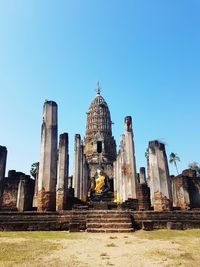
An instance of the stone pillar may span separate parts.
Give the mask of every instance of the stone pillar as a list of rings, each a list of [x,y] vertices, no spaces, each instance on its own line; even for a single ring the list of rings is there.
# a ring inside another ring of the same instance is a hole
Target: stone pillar
[[[118,204],[120,204],[120,191],[118,186],[119,184],[119,173],[118,169],[119,161],[117,156],[117,160],[113,163],[113,173],[114,179],[113,177],[114,185],[114,201]]]
[[[66,194],[68,187],[68,168],[69,170],[68,163],[68,157],[69,159],[68,150],[68,134],[66,133],[64,133],[60,135],[59,146],[58,167],[57,174],[57,182],[56,201],[56,211],[63,210],[66,208]]]
[[[73,176],[73,185],[75,197],[80,198],[80,185],[81,167],[82,162],[81,157],[82,153],[80,152],[82,151],[81,144],[81,136],[78,134],[75,135],[74,150],[74,159]]]
[[[33,203],[33,207],[36,208],[37,208],[37,204],[38,192],[38,182],[39,168],[39,162],[34,166],[36,167],[35,176],[35,183],[34,192]]]
[[[126,116],[124,122],[125,127],[125,131],[124,135],[125,137],[125,141],[126,161],[127,183],[126,181],[127,190],[126,188],[127,194],[127,198],[130,199],[136,199],[136,195],[137,177],[136,169],[135,152],[134,143],[133,139],[132,120],[131,116]]]
[[[149,156],[149,177],[150,181],[151,201],[152,203],[155,211],[159,211],[170,210],[172,206],[172,196],[170,179],[169,172],[167,157],[165,149],[165,145],[156,140],[154,141],[150,141],[149,144],[148,154]]]
[[[26,192],[26,184],[25,186],[26,181],[24,177],[22,176],[21,175],[20,180],[18,185],[17,200],[17,210],[21,212],[24,211],[25,211],[26,199],[25,192],[26,194],[25,190]]]
[[[80,181],[82,185],[81,188],[82,188],[81,193],[80,199],[83,201],[87,201],[88,194],[88,190],[89,184],[88,186],[89,176],[89,169],[86,159],[85,155],[83,153],[83,145],[82,147],[82,154],[83,156],[82,161],[83,159],[82,168],[82,177],[81,181]]]
[[[121,135],[120,145],[118,154],[115,162],[114,163],[114,188],[115,202],[119,203],[117,204],[123,203],[126,199],[126,194],[125,189],[126,191],[125,181],[126,179],[125,174],[126,174],[124,166],[125,162],[124,163],[125,153],[125,147],[124,149],[125,144],[124,140],[125,136],[123,135]]]
[[[87,163],[86,158],[84,154],[84,148],[82,143],[81,138],[79,134],[76,134],[75,136],[74,151],[74,163],[73,180],[73,184],[75,196],[76,197],[84,201],[88,200],[87,199],[88,191],[88,182],[89,168]]]
[[[114,167],[115,175],[114,179],[115,183],[115,201],[119,203],[119,202],[122,203],[128,200],[135,199],[136,199],[137,183],[136,163],[135,158],[135,153],[133,137],[132,124],[132,118],[129,116],[127,116],[124,121],[125,123],[125,131],[123,135],[121,135],[120,147],[115,164],[115,169]]]
[[[57,104],[52,101],[45,101],[43,109],[43,121],[41,133],[41,143],[40,160],[39,167],[38,188],[38,211],[54,211],[56,208],[56,192],[57,170]]]
[[[0,146],[0,209],[1,207],[2,200],[3,190],[3,181],[5,177],[6,164],[7,156],[7,148],[3,146]]]
[[[120,202],[122,203],[128,200],[127,193],[127,174],[126,159],[125,142],[125,134],[121,135],[120,149],[119,154],[119,164],[118,168],[119,168],[118,186],[120,194]]]
[[[7,156],[7,148],[3,146],[0,146],[0,183],[5,177],[6,164]]]
[[[145,167],[141,167],[140,170],[139,178],[140,180],[140,184],[146,184],[147,183],[146,178],[146,176]]]

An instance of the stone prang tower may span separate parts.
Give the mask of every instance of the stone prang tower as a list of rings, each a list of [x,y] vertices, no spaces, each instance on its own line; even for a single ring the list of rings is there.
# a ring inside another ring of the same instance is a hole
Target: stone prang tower
[[[100,87],[98,82],[97,84],[97,94],[96,96],[90,105],[87,113],[87,117],[86,134],[84,140],[84,152],[89,168],[89,176],[92,177],[94,176],[98,168],[102,168],[106,174],[109,178],[113,178],[113,163],[116,159],[116,144],[113,136],[112,135],[112,123],[109,109],[107,103],[101,95]]]

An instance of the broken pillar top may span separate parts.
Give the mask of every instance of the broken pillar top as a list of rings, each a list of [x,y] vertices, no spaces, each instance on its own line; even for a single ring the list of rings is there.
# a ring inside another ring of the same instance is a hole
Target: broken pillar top
[[[81,138],[80,134],[75,134],[75,139],[81,139]]]
[[[54,101],[45,100],[45,103],[43,104],[47,104],[53,106],[57,106],[57,103]]]
[[[0,151],[7,151],[7,148],[5,146],[1,146],[0,144]]]
[[[68,143],[68,133],[63,133],[61,134],[60,135],[60,139],[63,139],[67,141]]]
[[[188,169],[187,169],[182,172],[182,176],[191,177],[191,178],[196,177],[196,170]]]
[[[126,116],[124,120],[125,128],[126,131],[131,132],[132,130],[132,117],[130,116]]]
[[[8,173],[8,178],[17,179],[21,177],[21,176],[25,176],[26,175],[22,172],[21,172],[14,170],[9,170]]]
[[[164,151],[165,149],[165,144],[160,142],[161,141],[155,140],[151,141],[149,141],[149,148],[152,149],[158,148],[160,150]]]

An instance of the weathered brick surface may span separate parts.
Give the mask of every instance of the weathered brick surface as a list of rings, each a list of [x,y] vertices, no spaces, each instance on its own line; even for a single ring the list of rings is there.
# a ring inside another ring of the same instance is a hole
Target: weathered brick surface
[[[172,230],[183,230],[183,223],[179,222],[168,222],[167,225],[167,229]]]
[[[186,210],[191,208],[190,202],[189,191],[188,178],[186,177],[180,176],[176,176],[178,177],[172,177],[172,181],[173,197],[173,206],[177,208],[183,209],[183,210],[187,209]]]
[[[24,202],[25,202],[24,206],[24,210],[32,210],[32,205],[34,190],[34,180],[31,179],[30,176],[26,175],[23,173],[12,170],[13,171],[9,171],[9,173],[8,177],[4,179],[3,183],[3,187],[2,204],[1,210],[11,210],[9,211],[17,210],[17,204],[18,186],[21,178],[23,177],[23,178],[25,182],[25,189]]]
[[[71,227],[76,226],[78,230],[86,230],[86,222],[90,226],[95,220],[96,226],[101,225],[100,227],[96,228],[90,227],[91,232],[126,232],[130,231],[130,218],[131,216],[132,225],[135,229],[144,228],[147,230],[167,228],[167,224],[171,223],[182,224],[183,229],[200,228],[200,211],[170,211],[166,212],[144,211],[115,211],[83,211],[72,211],[56,212],[0,212],[0,231],[31,231],[42,230],[46,231],[57,230],[69,230],[69,226],[71,223]],[[127,220],[129,217],[129,223]],[[101,227],[105,225],[107,227]],[[116,227],[120,225],[120,228]]]
[[[138,209],[141,210],[150,210],[151,205],[150,200],[150,188],[145,184],[137,184],[137,193],[138,205]]]
[[[154,207],[154,211],[170,211],[172,208],[172,204],[170,200],[160,192],[155,192],[154,195],[153,199]]]
[[[55,211],[56,209],[56,192],[48,192],[44,190],[44,187],[42,190],[38,191],[38,195],[37,204],[38,205],[37,209],[39,212],[42,211]]]
[[[181,209],[185,209],[200,208],[200,177],[196,177],[196,172],[191,170],[185,170],[181,175],[174,177],[172,177],[173,199],[173,203],[174,207]]]
[[[95,210],[91,211],[88,211],[87,222],[87,232],[114,232],[129,232],[133,231],[133,227],[132,223],[131,216],[129,212],[117,210]]]
[[[66,207],[66,193],[65,195],[64,190],[59,189],[58,191],[57,189],[56,196],[56,210],[64,210]]]

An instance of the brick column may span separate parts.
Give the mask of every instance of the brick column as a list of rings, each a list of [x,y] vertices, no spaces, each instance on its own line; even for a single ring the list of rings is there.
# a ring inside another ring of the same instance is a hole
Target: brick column
[[[68,134],[66,133],[64,133],[60,135],[59,144],[59,151],[58,162],[57,181],[56,201],[56,210],[64,210],[66,207],[66,194],[68,187],[68,168],[69,170],[68,161],[69,156],[68,153]]]
[[[44,103],[43,114],[43,121],[41,133],[41,144],[40,161],[39,166],[38,187],[38,211],[54,211],[56,208],[56,192],[57,170],[57,104],[52,101],[47,101]]]

